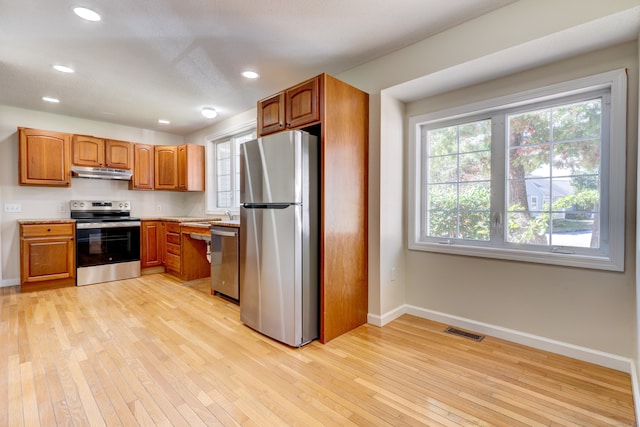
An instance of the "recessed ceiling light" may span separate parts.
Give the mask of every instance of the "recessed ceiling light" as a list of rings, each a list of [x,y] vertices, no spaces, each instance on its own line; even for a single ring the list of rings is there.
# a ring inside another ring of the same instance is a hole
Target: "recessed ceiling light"
[[[158,119],[158,123],[160,124],[167,125],[171,123],[169,120],[163,119]]]
[[[68,66],[57,64],[56,65],[52,65],[52,69],[53,68],[58,71],[64,73],[74,73],[74,69]]]
[[[52,97],[47,96],[43,96],[42,99],[44,101],[52,103],[59,103],[60,101],[59,99]]]
[[[209,118],[215,118],[217,115],[218,114],[216,110],[212,108],[208,107],[204,107],[201,112],[204,117]]]
[[[259,74],[253,71],[245,71],[241,74],[246,78],[251,79],[255,79],[259,77]]]
[[[101,20],[101,16],[96,12],[90,9],[82,7],[75,7],[73,10],[76,15],[84,19],[89,21],[96,22]]]

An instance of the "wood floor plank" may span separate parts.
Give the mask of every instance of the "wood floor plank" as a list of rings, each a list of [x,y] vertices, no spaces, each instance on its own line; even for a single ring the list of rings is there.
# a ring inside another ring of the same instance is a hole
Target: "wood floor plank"
[[[0,409],[0,425],[112,425],[333,426],[579,426],[636,426],[630,375],[488,336],[480,343],[443,333],[445,325],[406,315],[381,328],[364,325],[323,345],[315,341],[301,348],[291,348],[251,330],[240,322],[238,305],[211,295],[208,279],[184,283],[169,275],[156,274],[134,279],[86,286],[22,293],[16,288],[0,288]]]

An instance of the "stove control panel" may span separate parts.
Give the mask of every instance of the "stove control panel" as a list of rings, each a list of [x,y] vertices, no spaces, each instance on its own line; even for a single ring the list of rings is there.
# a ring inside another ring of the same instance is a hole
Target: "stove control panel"
[[[94,201],[90,200],[86,201],[76,200],[72,200],[70,203],[70,211],[110,211],[131,211],[131,205],[130,201]]]

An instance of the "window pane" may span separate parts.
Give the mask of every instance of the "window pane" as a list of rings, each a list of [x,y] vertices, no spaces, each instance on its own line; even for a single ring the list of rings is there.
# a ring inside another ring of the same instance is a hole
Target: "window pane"
[[[510,243],[599,248],[600,164],[601,99],[597,99],[520,114],[508,116],[508,132],[510,139],[508,174],[507,239]]]
[[[425,212],[425,235],[429,237],[469,239],[476,240],[488,240],[490,236],[490,203],[491,153],[490,149],[491,133],[491,124],[490,119],[442,128],[426,130],[423,134],[427,144],[426,165],[428,171],[427,182],[427,208]]]
[[[458,156],[453,156],[449,155],[445,156],[431,157],[428,162],[429,182],[434,183],[456,182],[458,179]]]

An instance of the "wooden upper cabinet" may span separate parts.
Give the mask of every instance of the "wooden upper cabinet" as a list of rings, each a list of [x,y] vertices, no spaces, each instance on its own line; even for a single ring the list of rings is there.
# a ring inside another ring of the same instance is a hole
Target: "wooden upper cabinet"
[[[318,76],[291,88],[286,91],[285,98],[285,108],[286,124],[287,128],[295,129],[301,126],[309,125],[320,120],[320,98],[319,94],[320,88],[320,76]]]
[[[124,169],[131,169],[133,161],[133,152],[131,142],[106,139],[105,142],[105,166],[109,168]]]
[[[204,146],[193,144],[185,144],[178,147],[178,189],[181,191],[205,191],[205,178],[204,161],[205,153]]]
[[[160,190],[201,191],[205,191],[205,151],[204,146],[195,144],[185,144],[180,146],[155,146],[155,189]]]
[[[130,188],[134,190],[154,190],[154,145],[136,143],[133,146],[133,158],[134,160],[132,181],[130,181]]]
[[[23,128],[18,128],[19,140],[19,185],[33,185],[67,187],[71,187],[70,156],[70,144],[71,138],[70,134]]]
[[[285,125],[285,96],[284,91],[280,93],[265,99],[258,101],[258,119],[258,131],[259,135],[265,135],[283,130]]]
[[[105,139],[84,135],[74,135],[72,142],[73,164],[78,166],[97,167],[103,167],[119,169],[131,169],[132,161],[132,146],[130,142]]]
[[[158,190],[177,190],[178,186],[178,162],[177,160],[178,146],[158,145],[154,146],[154,161],[155,165],[154,174],[154,188]]]
[[[259,101],[257,105],[258,115],[258,132],[259,136],[277,132],[286,129],[295,129],[320,122],[321,100],[320,93],[321,89],[322,75],[313,78],[279,93]]]
[[[73,159],[73,164],[78,166],[99,167],[104,167],[105,163],[105,148],[104,139],[83,135],[73,135],[72,145]]]

